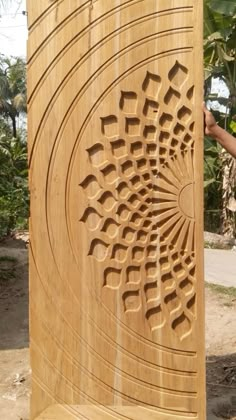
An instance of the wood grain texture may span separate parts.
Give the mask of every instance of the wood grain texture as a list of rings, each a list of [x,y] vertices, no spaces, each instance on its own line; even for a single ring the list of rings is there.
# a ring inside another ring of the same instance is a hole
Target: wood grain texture
[[[190,0],[119,0],[109,1],[61,0],[36,2],[28,0],[29,26],[28,57],[29,157],[30,167],[31,217],[30,305],[31,309],[32,419],[154,419],[205,419],[204,328],[202,206],[202,2]]]

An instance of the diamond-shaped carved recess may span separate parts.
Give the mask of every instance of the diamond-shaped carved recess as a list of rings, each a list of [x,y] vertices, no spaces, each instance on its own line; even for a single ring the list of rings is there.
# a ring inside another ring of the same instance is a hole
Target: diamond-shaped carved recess
[[[182,313],[177,319],[173,321],[172,326],[172,327],[176,333],[180,338],[182,340],[187,336],[188,336],[191,331],[191,323],[187,316],[186,317],[185,313]]]
[[[103,241],[99,239],[94,239],[91,243],[90,249],[88,255],[92,255],[99,261],[103,261],[105,260],[107,256],[108,250],[109,245]]]
[[[165,113],[163,113],[160,118],[159,121],[159,123],[162,128],[167,130],[170,129],[173,119],[173,116],[169,114]]]
[[[180,135],[185,131],[185,127],[182,125],[178,123],[177,123],[173,130],[175,135]]]
[[[172,88],[173,87],[170,87],[167,92],[164,98],[164,102],[167,103],[165,104],[171,107],[171,109],[175,109],[179,102],[181,97],[180,93]]]
[[[115,244],[113,247],[111,258],[115,260],[117,262],[124,263],[126,259],[128,254],[128,247],[121,244]]]
[[[128,199],[129,203],[132,207],[133,208],[138,208],[136,207],[140,204],[140,200],[137,194],[132,194],[129,199],[129,201]]]
[[[87,197],[91,199],[95,197],[101,190],[101,188],[95,176],[93,175],[88,175],[82,183],[80,184],[86,193]]]
[[[160,134],[159,139],[160,143],[168,145],[169,144],[170,134],[170,133],[165,131],[161,131]]]
[[[190,109],[185,106],[182,106],[180,110],[179,110],[177,115],[179,119],[180,120],[184,122],[185,123],[189,121],[191,117],[192,112],[191,111]]]
[[[187,91],[187,95],[186,95],[189,100],[192,100],[194,92],[194,86],[193,86]]]
[[[112,193],[108,191],[105,191],[98,200],[102,205],[105,210],[107,211],[111,211],[116,204],[117,202],[114,197]]]
[[[155,282],[147,283],[144,288],[145,294],[146,299],[147,303],[152,303],[150,302],[154,299],[156,299],[156,291],[158,287],[158,283],[157,280],[153,281]]]
[[[113,238],[117,236],[119,228],[119,224],[111,218],[107,218],[105,222],[101,230],[101,231],[106,233],[109,237],[109,238]]]
[[[106,183],[111,184],[112,184],[118,180],[117,170],[115,165],[111,164],[108,164],[105,168],[101,169],[101,171],[103,175],[106,182]]]
[[[159,106],[158,102],[154,101],[155,100],[146,99],[145,104],[143,109],[143,113],[147,118],[151,118],[151,119],[155,118],[157,113],[158,113]]]
[[[158,273],[157,262],[148,262],[145,266],[146,275],[148,279],[153,279],[157,277]]]
[[[158,75],[148,72],[147,73],[142,86],[143,90],[147,96],[148,96],[156,98],[158,94],[159,90],[161,86],[161,77]]]
[[[135,173],[133,163],[131,160],[128,160],[121,165],[121,170],[124,175],[129,178],[131,175]]]
[[[137,312],[142,311],[155,340],[155,331],[167,327],[182,340],[191,333],[196,311],[194,236],[194,218],[183,207],[183,194],[192,188],[193,176],[192,152],[194,123],[189,103],[194,91],[194,86],[188,86],[188,69],[176,60],[168,73],[169,85],[163,87],[162,80],[165,78],[147,71],[140,89],[121,90],[119,102],[119,115],[109,115],[101,118],[101,139],[86,151],[89,157],[88,174],[79,184],[90,203],[79,220],[87,226],[90,237],[90,244],[87,255],[104,264],[104,272],[101,284],[105,291],[109,289],[111,294],[120,292],[124,313],[135,317]],[[137,114],[138,110],[142,110],[143,115]],[[163,111],[158,104],[163,104]]]
[[[98,167],[102,165],[106,162],[104,147],[101,143],[95,143],[91,148],[87,149],[87,152],[89,156],[89,159],[93,166]]]
[[[104,282],[103,286],[106,287],[113,289],[119,289],[119,288],[121,284],[121,269],[114,268],[108,267],[104,272]]]
[[[178,88],[181,88],[182,84],[183,85],[187,78],[188,72],[187,68],[179,63],[177,60],[175,64],[171,69],[168,75],[169,79],[172,83],[174,85]]]
[[[121,182],[116,189],[117,189],[119,196],[122,199],[124,199],[128,197],[129,194],[130,196],[130,189],[127,183],[128,182]]]
[[[120,107],[123,112],[127,114],[135,114],[137,110],[138,101],[137,99],[137,95],[135,92],[123,91],[121,93],[120,103]]]
[[[161,305],[159,305],[157,306],[152,308],[147,311],[147,315],[146,315],[151,327],[151,330],[154,331],[164,327],[165,323],[166,325],[166,320],[164,315],[163,312]]]
[[[128,153],[126,144],[125,140],[121,139],[117,140],[115,140],[110,142],[111,146],[112,153],[114,156],[114,157],[118,159],[123,157],[127,156]]]
[[[145,248],[143,247],[137,246],[133,248],[132,252],[132,256],[133,260],[139,262],[144,260],[145,256]]]
[[[130,136],[139,136],[141,131],[141,126],[140,119],[136,118],[126,118],[126,122],[125,127],[126,133]]]
[[[153,125],[146,125],[144,128],[143,135],[146,140],[155,141],[157,140],[157,127],[156,127]]]
[[[139,141],[137,142],[135,142],[131,144],[130,149],[131,154],[135,156],[136,157],[143,156],[144,154],[144,147],[145,147],[143,143],[144,142]]]
[[[128,207],[124,204],[122,204],[118,207],[117,212],[118,217],[119,216],[121,224],[122,223],[128,221],[129,217],[130,219],[131,212]]]
[[[133,243],[136,237],[136,230],[132,228],[128,227],[125,227],[122,234],[122,238],[124,239],[126,243],[130,244]]]
[[[129,266],[126,271],[126,283],[135,284],[139,284],[141,281],[141,277],[140,266]]]
[[[125,312],[133,311],[136,312],[140,310],[141,306],[140,292],[138,290],[136,291],[128,291],[123,294],[123,296],[124,308]]]
[[[156,157],[158,152],[158,148],[157,144],[147,144],[146,147],[146,152],[149,156],[154,157]]]
[[[101,118],[102,124],[102,133],[107,137],[113,137],[117,135],[119,131],[118,120],[116,116],[114,115],[109,115],[111,116],[103,117]]]
[[[88,229],[92,231],[97,229],[98,228],[101,221],[102,221],[102,217],[94,208],[90,207],[88,207],[85,211],[80,221],[84,222],[88,228]]]

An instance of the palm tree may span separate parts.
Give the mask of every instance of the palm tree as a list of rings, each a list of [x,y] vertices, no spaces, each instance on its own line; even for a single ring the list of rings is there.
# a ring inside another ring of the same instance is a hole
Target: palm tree
[[[21,113],[26,113],[26,72],[25,61],[21,58],[10,59],[4,56],[0,56],[0,115],[9,119],[10,119],[12,127],[12,134],[15,139],[17,136],[17,119]]]

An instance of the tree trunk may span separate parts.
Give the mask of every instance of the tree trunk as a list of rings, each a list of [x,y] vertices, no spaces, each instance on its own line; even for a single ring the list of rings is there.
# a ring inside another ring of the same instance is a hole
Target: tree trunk
[[[12,124],[12,133],[14,138],[18,137],[17,136],[16,120],[16,117],[11,115],[10,118],[11,116]]]

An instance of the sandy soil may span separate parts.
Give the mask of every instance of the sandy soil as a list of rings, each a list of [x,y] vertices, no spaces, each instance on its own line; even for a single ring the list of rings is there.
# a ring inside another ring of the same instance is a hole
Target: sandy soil
[[[0,419],[7,420],[29,420],[30,381],[28,322],[28,271],[27,250],[23,241],[19,240],[11,240],[0,244],[0,356]],[[219,294],[207,287],[206,292],[206,342],[207,364],[207,392],[208,420],[227,419],[236,419],[236,300],[229,296]]]
[[[206,290],[206,348],[207,392],[208,420],[227,419],[236,420],[236,334],[236,299],[231,297],[219,294],[208,288]]]
[[[28,265],[27,250],[21,241],[11,241],[0,247],[0,414],[0,419],[5,420],[28,420],[29,416],[30,378],[29,353],[28,320]],[[15,244],[18,248],[10,247]],[[13,260],[5,260],[5,257],[9,258]]]

